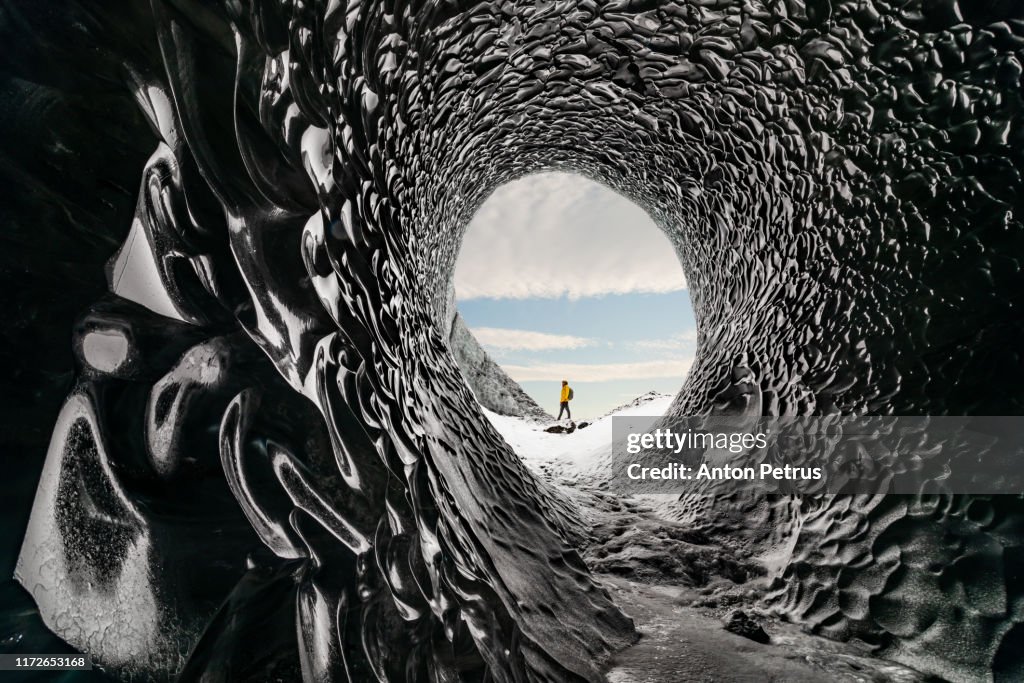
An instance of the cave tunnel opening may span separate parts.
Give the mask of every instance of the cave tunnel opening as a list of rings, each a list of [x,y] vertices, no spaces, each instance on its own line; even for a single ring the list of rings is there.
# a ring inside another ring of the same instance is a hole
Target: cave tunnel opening
[[[563,378],[573,385],[572,418],[590,421],[645,396],[650,414],[661,414],[682,384],[697,349],[698,329],[680,260],[671,242],[639,205],[584,175],[558,170],[530,174],[499,186],[478,209],[466,229],[453,276],[453,351],[479,403],[492,414],[545,418],[559,413],[560,383]]]

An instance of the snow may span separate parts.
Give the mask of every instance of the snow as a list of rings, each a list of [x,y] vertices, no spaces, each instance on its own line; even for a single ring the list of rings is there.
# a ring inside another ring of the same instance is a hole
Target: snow
[[[761,609],[769,577],[758,560],[722,541],[713,528],[707,530],[664,514],[679,496],[638,495],[622,496],[607,486],[612,452],[612,416],[644,417],[664,415],[674,397],[651,392],[568,435],[542,431],[555,422],[540,423],[527,418],[505,416],[483,409],[488,419],[529,468],[548,481],[576,507],[589,531],[586,544],[579,549],[583,560],[645,636],[634,645],[618,653],[606,679],[611,683],[713,680],[729,683],[753,680],[750,671],[764,673],[757,680],[814,681],[924,681],[924,677],[897,664],[872,657],[855,644],[828,641],[772,617]],[[768,645],[725,630],[721,618],[738,607],[753,615],[772,640]]]
[[[548,433],[543,430],[547,425],[516,417],[500,415],[484,408],[484,413],[493,425],[529,468],[542,475],[553,478],[560,477],[573,480],[590,479],[604,471],[610,465],[612,448],[612,416],[659,416],[664,414],[673,399],[672,395],[658,394],[652,392],[616,409],[582,429],[577,428],[574,432],[567,434]],[[567,420],[554,424],[569,425]]]

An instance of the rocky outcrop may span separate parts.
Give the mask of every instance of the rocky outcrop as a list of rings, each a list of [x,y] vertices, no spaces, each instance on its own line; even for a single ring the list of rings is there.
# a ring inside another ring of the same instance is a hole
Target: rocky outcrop
[[[578,426],[570,420],[567,425],[563,424],[554,424],[544,428],[545,433],[562,434],[571,434],[575,432]]]
[[[742,610],[737,609],[728,613],[723,620],[723,627],[728,631],[760,643],[766,644],[770,642],[770,637],[759,622]]]
[[[540,421],[549,421],[554,418],[545,411],[496,363],[489,356],[476,340],[460,315],[456,312],[453,317],[449,341],[454,356],[476,398],[482,406],[500,415],[524,417]]]

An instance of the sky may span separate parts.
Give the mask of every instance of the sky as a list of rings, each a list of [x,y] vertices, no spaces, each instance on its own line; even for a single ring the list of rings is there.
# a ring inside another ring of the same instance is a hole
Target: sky
[[[501,186],[478,211],[467,231],[455,270],[456,305],[470,329],[489,354],[548,412],[556,415],[561,378],[567,379],[574,390],[573,418],[595,418],[647,391],[677,392],[695,354],[696,327],[681,267],[667,238],[640,208],[603,186],[576,175],[543,172]]]

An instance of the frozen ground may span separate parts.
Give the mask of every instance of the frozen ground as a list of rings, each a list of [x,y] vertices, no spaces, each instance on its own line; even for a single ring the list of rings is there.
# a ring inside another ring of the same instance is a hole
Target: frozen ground
[[[614,410],[585,427],[570,434],[547,433],[544,428],[553,424],[568,425],[571,421],[539,422],[497,414],[484,408],[484,412],[492,423],[528,466],[549,480],[566,486],[598,485],[607,479],[607,469],[610,465],[612,436],[612,416],[655,416],[663,414],[672,401],[672,396],[652,392]]]
[[[609,683],[653,683],[786,681],[791,682],[848,681],[879,683],[934,681],[908,668],[873,656],[862,646],[832,641],[802,632],[799,627],[779,621],[760,609],[768,572],[762,564],[726,546],[706,530],[687,526],[658,515],[666,497],[618,495],[608,484],[612,437],[612,415],[653,416],[664,414],[673,397],[650,393],[571,433],[548,433],[543,430],[553,424],[484,412],[532,471],[556,486],[579,506],[582,518],[590,525],[591,537],[581,551],[586,562],[612,592],[617,603],[634,619],[642,639],[618,655],[608,673]],[[738,608],[764,630],[770,642],[762,643],[724,629],[724,621]]]

